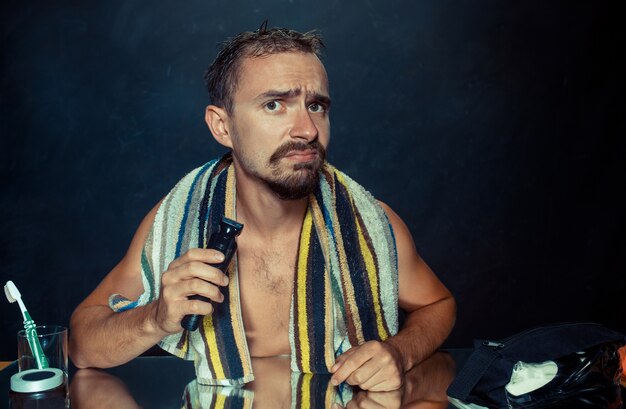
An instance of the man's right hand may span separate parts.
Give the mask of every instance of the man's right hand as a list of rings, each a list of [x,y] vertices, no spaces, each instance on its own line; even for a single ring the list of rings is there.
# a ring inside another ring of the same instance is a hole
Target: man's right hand
[[[213,307],[211,303],[199,300],[189,300],[188,296],[197,294],[219,303],[223,301],[224,297],[219,287],[224,287],[228,285],[228,278],[223,272],[209,264],[218,264],[224,260],[224,255],[217,250],[196,248],[189,250],[184,254],[170,263],[167,270],[162,274],[160,296],[154,303],[155,313],[154,317],[156,326],[161,330],[169,334],[176,333],[182,331],[181,322],[184,316],[190,314],[207,315],[213,313]]]
[[[191,249],[170,264],[161,277],[160,297],[150,303],[117,314],[109,306],[109,297],[113,294],[119,294],[131,300],[137,299],[145,290],[142,280],[142,251],[161,202],[158,203],[145,217],[138,228],[125,256],[104,278],[96,288],[75,310],[70,321],[70,352],[72,360],[78,368],[93,367],[105,368],[119,365],[129,361],[156,344],[165,336],[182,331],[181,321],[186,314],[211,314],[213,310],[211,303],[198,300],[188,300],[188,296],[198,294],[218,303],[223,301],[222,288],[228,284],[226,277],[220,270],[210,265],[222,262],[224,257],[219,251],[207,249]]]

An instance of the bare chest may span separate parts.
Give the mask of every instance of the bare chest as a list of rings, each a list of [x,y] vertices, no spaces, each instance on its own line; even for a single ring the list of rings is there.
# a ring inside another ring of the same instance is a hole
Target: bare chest
[[[293,288],[297,243],[295,245],[275,246],[271,248],[241,246],[238,251],[239,284],[243,318],[249,349],[252,356],[271,356],[290,353],[289,340],[289,319]]]

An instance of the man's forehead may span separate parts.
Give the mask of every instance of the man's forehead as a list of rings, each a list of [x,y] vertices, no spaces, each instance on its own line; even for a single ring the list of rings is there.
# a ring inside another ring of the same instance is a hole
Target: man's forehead
[[[299,51],[287,51],[283,52],[270,53],[259,55],[249,55],[242,58],[242,63],[247,64],[251,63],[253,64],[264,61],[277,61],[300,60],[307,61],[310,63],[314,62],[318,64],[323,68],[323,64],[319,58],[315,53]]]
[[[238,85],[239,90],[246,89],[257,94],[272,90],[284,92],[300,93],[328,93],[328,81],[325,68],[317,56],[313,53],[291,52],[286,52],[254,57],[247,57],[243,59],[239,72]]]

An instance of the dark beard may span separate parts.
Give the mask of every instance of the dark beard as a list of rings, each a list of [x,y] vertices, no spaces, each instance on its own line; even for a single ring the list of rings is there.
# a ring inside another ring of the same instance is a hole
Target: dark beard
[[[286,143],[278,148],[270,158],[269,164],[273,171],[275,178],[271,180],[263,179],[263,181],[281,200],[296,200],[304,198],[315,192],[319,183],[319,178],[318,173],[323,165],[326,154],[325,148],[316,140],[309,144],[294,141]],[[277,167],[281,158],[293,151],[303,151],[313,149],[317,152],[317,157],[315,161],[310,163],[298,163],[293,166],[293,172],[285,176],[281,176]]]

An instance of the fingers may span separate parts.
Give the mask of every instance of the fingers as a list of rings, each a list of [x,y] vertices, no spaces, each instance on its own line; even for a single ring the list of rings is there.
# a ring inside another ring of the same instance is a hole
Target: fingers
[[[355,353],[350,360],[346,361],[336,375],[341,379],[351,385],[358,386],[364,390],[385,390],[382,385],[387,381],[382,374],[382,368],[377,360],[371,358],[359,365],[357,363],[362,361]]]
[[[374,391],[388,391],[398,389],[402,384],[402,380],[403,372],[398,361],[399,357],[395,356],[391,347],[381,342],[374,341],[370,341],[360,346],[352,348],[337,358],[336,362],[331,369],[332,374],[331,381],[335,386],[344,381],[351,385],[358,386],[362,389]]]
[[[400,390],[396,390],[392,391],[384,392],[359,391],[347,405],[345,409],[397,409],[401,407],[402,401],[402,394]]]
[[[220,303],[225,299],[219,288],[215,285],[201,279],[195,278],[194,279],[182,280],[169,285],[162,284],[161,293],[156,304],[156,323],[163,330],[168,333],[176,333],[182,331],[181,321],[185,315],[208,315],[213,313],[214,309],[214,305],[209,301]],[[197,294],[203,296],[208,301],[197,299],[189,299],[187,295],[194,295]]]
[[[180,280],[176,282],[163,282],[161,293],[161,297],[169,301],[187,300],[188,296],[195,295],[199,295],[207,298],[215,302],[221,303],[224,298],[222,292],[218,286],[212,282],[207,281],[199,278],[191,278],[184,280]],[[219,277],[216,281],[220,281]]]
[[[195,315],[208,315],[213,313],[215,307],[210,303],[205,301],[199,300],[189,300],[181,302],[181,317],[188,314]]]
[[[174,268],[171,268],[162,274],[162,285],[166,286],[175,284],[181,281],[198,279],[205,282],[209,282],[215,285],[226,286],[229,281],[227,276],[217,268],[198,261],[192,261]],[[189,290],[191,291],[188,295],[194,294],[192,286]],[[189,284],[193,286],[198,284]]]
[[[213,313],[214,307],[211,303],[200,300],[190,300],[186,298],[178,300],[171,300],[164,297],[160,297],[155,304],[155,323],[159,328],[168,334],[173,334],[182,331],[181,321],[185,315],[208,315]]]
[[[229,281],[227,276],[217,268],[208,264],[216,264],[222,262],[224,258],[223,254],[218,251],[209,249],[191,249],[184,254],[170,263],[168,270],[161,275],[161,289],[156,309],[156,322],[160,328],[169,333],[179,332],[183,328],[179,325],[183,317],[190,314],[207,315],[213,312],[214,306],[209,301],[217,303],[223,302],[224,298],[221,287],[227,286]],[[191,295],[200,295],[208,300],[188,299]]]
[[[174,260],[169,266],[167,271],[163,274],[162,281],[163,285],[168,285],[180,280],[185,280],[195,278],[199,278],[217,285],[226,286],[228,283],[228,278],[223,272],[208,264],[216,264],[223,261],[223,254],[216,250],[206,249],[191,249],[180,257]]]
[[[335,363],[331,369],[333,375],[330,382],[334,385],[338,385],[343,382],[346,381],[349,376],[371,358],[363,346],[359,347],[355,347],[350,349],[338,357]]]
[[[171,262],[168,269],[174,269],[184,264],[188,263],[192,261],[197,261],[208,264],[216,264],[224,261],[224,254],[217,250],[211,249],[191,248],[185,253],[181,256]]]
[[[351,385],[355,385],[364,390],[383,390],[375,387],[377,386],[385,381],[381,376],[382,369],[379,364],[373,360],[368,360],[360,367],[355,370],[347,377],[346,382]]]

